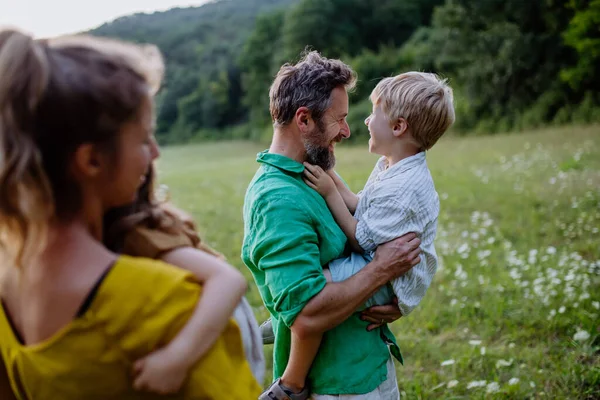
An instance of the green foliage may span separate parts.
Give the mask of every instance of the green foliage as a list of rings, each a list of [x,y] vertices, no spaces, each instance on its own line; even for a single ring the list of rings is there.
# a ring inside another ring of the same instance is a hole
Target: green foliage
[[[574,89],[578,89],[585,86],[589,90],[591,84],[596,90],[600,89],[600,85],[595,77],[600,64],[600,0],[583,1],[571,0],[568,7],[576,11],[563,35],[565,44],[572,47],[577,51],[578,59],[577,64],[565,69],[561,73],[561,78],[568,83]]]
[[[598,120],[600,84],[600,0],[307,0],[221,0],[196,8],[176,9],[161,13],[132,15],[103,26],[91,33],[157,44],[165,55],[167,66],[165,85],[158,97],[158,137],[163,144],[189,140],[230,138],[233,129],[244,138],[261,141],[270,138],[269,87],[280,66],[286,62],[295,62],[306,48],[314,48],[329,57],[341,58],[358,72],[358,86],[350,98],[352,106],[349,118],[354,140],[363,140],[368,136],[363,121],[370,109],[367,98],[379,79],[409,70],[434,72],[448,79],[454,90],[457,119],[453,130],[465,133],[489,133],[526,130],[550,124],[589,123]]]

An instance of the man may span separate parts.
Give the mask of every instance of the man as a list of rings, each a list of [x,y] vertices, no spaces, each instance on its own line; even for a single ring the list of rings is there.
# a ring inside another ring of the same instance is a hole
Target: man
[[[304,337],[315,332],[324,333],[321,347],[308,375],[315,399],[323,399],[330,395],[341,395],[345,398],[378,399],[398,398],[397,382],[390,351],[400,358],[394,339],[386,324],[402,316],[396,305],[374,307],[360,314],[355,312],[372,294],[389,281],[402,275],[419,262],[419,239],[410,234],[380,246],[372,262],[359,273],[343,282],[327,283],[321,267],[344,254],[346,237],[333,218],[321,196],[305,184],[302,178],[304,161],[329,169],[335,165],[334,145],[351,134],[346,119],[348,112],[348,91],[354,86],[356,79],[353,71],[341,61],[327,59],[311,51],[297,65],[283,65],[270,89],[270,109],[274,124],[273,140],[268,152],[259,153],[257,160],[261,165],[247,190],[244,208],[245,235],[241,256],[252,273],[264,303],[271,315],[275,334],[274,357],[274,377],[281,378],[289,360],[293,336]],[[285,376],[272,385],[271,398],[306,399],[306,390],[297,382],[287,382]]]

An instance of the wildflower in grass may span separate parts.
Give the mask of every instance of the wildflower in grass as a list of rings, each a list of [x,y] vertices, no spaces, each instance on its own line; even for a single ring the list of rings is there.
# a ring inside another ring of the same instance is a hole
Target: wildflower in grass
[[[593,307],[597,309],[600,309],[600,302],[596,301],[593,301],[592,304]]]
[[[455,364],[455,360],[453,359],[448,359],[450,360],[446,360],[442,362],[441,361],[441,366],[447,366]]]
[[[496,368],[507,367],[512,365],[513,361],[513,359],[509,360],[509,361],[501,359],[496,362]]]
[[[566,311],[566,307],[565,306],[561,306],[558,311],[561,315],[562,314]]]
[[[486,347],[481,347],[480,349],[480,353],[483,357],[486,353]]]
[[[590,334],[587,331],[578,329],[578,330],[576,333],[573,337],[574,340],[577,341],[585,341],[589,339],[590,338]]]
[[[512,349],[516,346],[515,343],[511,343],[513,342],[509,343],[508,347],[511,349]]]
[[[469,343],[470,345],[475,346],[479,346],[482,342],[481,340],[470,340]]]
[[[511,386],[517,385],[519,382],[519,378],[514,377],[510,379],[508,383]]]
[[[533,381],[529,381],[531,382],[529,383],[531,388],[535,388],[536,386],[536,385]]]
[[[496,382],[492,382],[488,384],[486,388],[486,393],[494,393],[498,392],[500,388],[498,383]]]
[[[468,383],[467,388],[468,389],[482,387],[486,386],[487,382],[486,380],[481,380],[479,381],[473,381]]]
[[[458,385],[459,382],[456,380],[451,380],[449,383],[448,381],[447,388],[452,388]]]

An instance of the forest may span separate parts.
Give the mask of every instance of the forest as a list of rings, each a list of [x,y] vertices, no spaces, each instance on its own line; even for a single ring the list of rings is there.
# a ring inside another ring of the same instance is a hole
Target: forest
[[[167,69],[163,87],[157,98],[157,136],[163,144],[208,140],[233,139],[268,140],[272,132],[268,106],[268,89],[282,63],[297,61],[307,48],[317,50],[327,57],[338,58],[349,64],[358,74],[358,86],[352,94],[349,121],[354,141],[369,136],[363,121],[370,111],[369,94],[380,78],[411,70],[434,72],[448,79],[454,90],[457,119],[453,130],[459,134],[490,134],[498,132],[519,131],[551,125],[586,124],[600,121],[600,0],[230,0],[220,0],[196,7],[123,17],[94,29],[91,34],[157,44],[165,57]]]

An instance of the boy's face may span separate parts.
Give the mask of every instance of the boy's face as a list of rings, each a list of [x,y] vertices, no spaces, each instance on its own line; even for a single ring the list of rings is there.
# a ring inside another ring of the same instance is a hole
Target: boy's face
[[[365,123],[368,128],[371,137],[369,141],[369,152],[385,156],[389,156],[388,151],[391,149],[393,141],[395,138],[391,124],[389,120],[379,105],[373,105],[373,112],[366,118]]]

